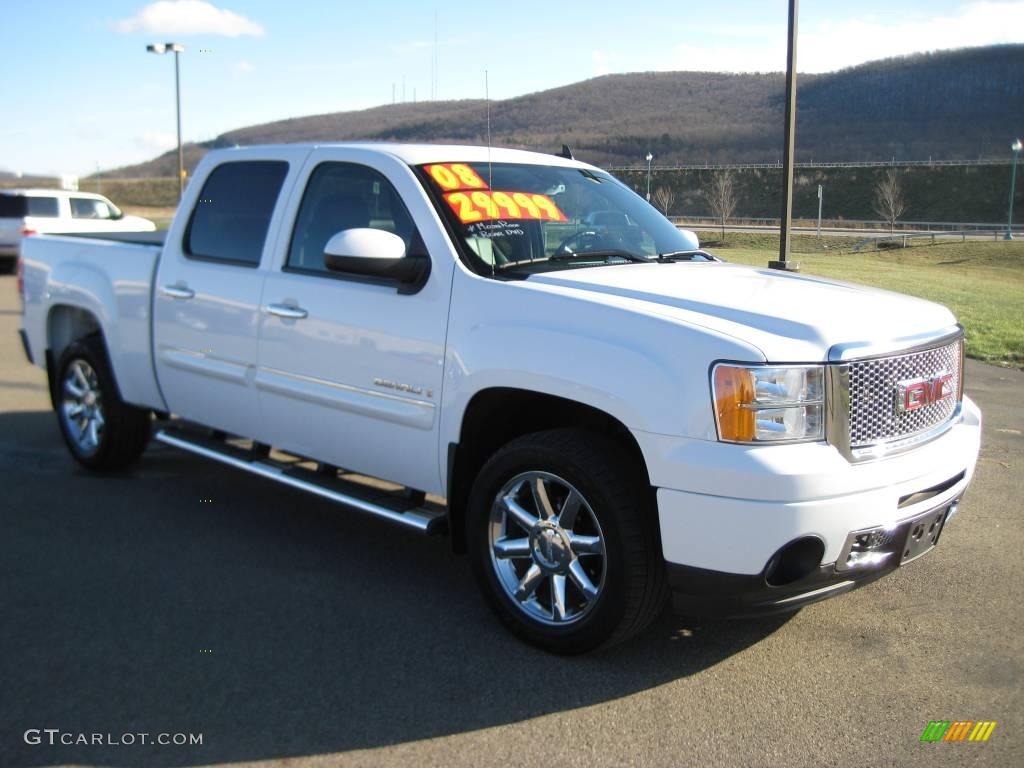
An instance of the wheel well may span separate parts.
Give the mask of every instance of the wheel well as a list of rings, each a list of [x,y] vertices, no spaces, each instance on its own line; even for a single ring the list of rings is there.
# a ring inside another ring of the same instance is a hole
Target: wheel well
[[[629,429],[620,421],[603,411],[579,402],[547,394],[510,388],[493,388],[477,393],[469,403],[464,414],[459,442],[448,447],[448,500],[450,528],[454,550],[465,552],[465,508],[473,481],[486,461],[502,446],[520,436],[549,429],[575,427],[602,434],[618,442],[624,450],[624,459],[633,470],[641,472],[645,483],[649,484],[649,478],[641,449]]]
[[[47,322],[47,347],[52,353],[54,360],[59,360],[65,349],[72,343],[92,334],[101,334],[101,327],[96,317],[91,313],[81,308],[67,305],[56,305],[50,311]]]
[[[103,341],[102,330],[98,320],[93,314],[81,308],[68,305],[58,305],[52,307],[47,318],[47,341],[45,353],[46,367],[52,405],[56,409],[56,399],[55,382],[57,374],[56,366],[66,348],[73,343],[92,335],[96,335]]]

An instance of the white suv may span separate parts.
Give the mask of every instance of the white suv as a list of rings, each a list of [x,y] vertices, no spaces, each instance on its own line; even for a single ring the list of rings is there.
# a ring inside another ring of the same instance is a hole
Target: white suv
[[[0,271],[10,271],[15,263],[24,236],[40,233],[85,233],[154,231],[156,224],[145,218],[125,215],[105,197],[92,193],[47,189],[0,189]]]

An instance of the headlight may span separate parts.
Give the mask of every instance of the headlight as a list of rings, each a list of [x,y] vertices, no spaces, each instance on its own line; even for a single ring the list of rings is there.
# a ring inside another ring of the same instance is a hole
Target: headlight
[[[824,366],[743,366],[720,364],[713,369],[713,393],[719,440],[734,442],[812,441],[824,439]]]

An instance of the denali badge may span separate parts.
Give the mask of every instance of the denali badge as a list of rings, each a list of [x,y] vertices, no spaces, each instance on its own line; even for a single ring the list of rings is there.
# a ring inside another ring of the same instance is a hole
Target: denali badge
[[[372,383],[376,386],[413,394],[416,395],[423,395],[424,391],[422,387],[392,381],[381,378],[375,378]],[[426,397],[433,398],[433,391],[428,389],[426,392]]]
[[[936,403],[953,395],[952,389],[949,385],[953,378],[953,373],[941,372],[927,379],[923,378],[907,380],[896,383],[896,407],[898,412],[909,412]]]

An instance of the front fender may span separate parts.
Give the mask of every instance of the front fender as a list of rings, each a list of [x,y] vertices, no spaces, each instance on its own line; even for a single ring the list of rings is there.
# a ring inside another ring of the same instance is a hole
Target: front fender
[[[533,284],[528,281],[506,282],[472,276],[460,271],[455,277],[447,347],[442,408],[441,446],[458,441],[466,407],[475,394],[491,387],[507,387],[557,396],[595,407],[633,430],[714,440],[715,430],[708,380],[709,363],[717,359],[763,359],[754,347],[707,329],[692,327],[670,318],[642,311],[640,306],[602,301],[600,294]]]

